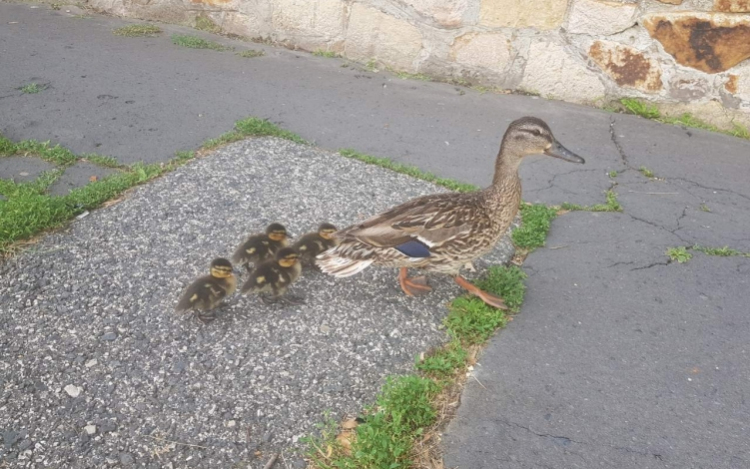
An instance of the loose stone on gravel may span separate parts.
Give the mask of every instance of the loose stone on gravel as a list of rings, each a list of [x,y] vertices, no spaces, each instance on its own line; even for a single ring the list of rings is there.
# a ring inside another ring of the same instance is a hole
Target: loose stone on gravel
[[[75,398],[79,396],[82,390],[80,387],[70,384],[66,386],[65,386],[64,390],[69,396]]]

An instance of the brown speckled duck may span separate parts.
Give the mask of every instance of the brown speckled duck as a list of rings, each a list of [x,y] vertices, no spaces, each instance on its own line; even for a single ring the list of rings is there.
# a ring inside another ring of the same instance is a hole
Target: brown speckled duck
[[[431,291],[424,276],[408,279],[407,268],[417,268],[452,275],[456,283],[491,306],[506,310],[502,298],[479,289],[460,275],[460,269],[468,263],[491,251],[498,240],[506,233],[518,211],[522,192],[518,168],[526,155],[543,154],[575,163],[585,163],[584,159],[568,150],[556,141],[548,125],[536,117],[524,117],[511,123],[504,136],[496,161],[493,182],[487,189],[468,193],[446,193],[419,197],[336,233],[339,245],[318,256],[317,263],[321,270],[337,277],[345,277],[357,274],[372,264],[400,268],[399,280],[402,290],[410,297]]]

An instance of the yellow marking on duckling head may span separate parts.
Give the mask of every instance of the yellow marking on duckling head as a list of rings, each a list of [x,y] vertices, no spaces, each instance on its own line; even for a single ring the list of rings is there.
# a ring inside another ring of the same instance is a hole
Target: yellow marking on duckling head
[[[245,250],[247,254],[253,254],[256,250],[255,246],[250,248]]]
[[[265,282],[266,280],[265,276],[260,276],[256,278],[256,282],[257,284],[261,284]]]
[[[298,258],[296,256],[294,257],[290,257],[282,259],[278,261],[279,265],[285,268],[288,268],[293,266],[298,262]]]
[[[274,231],[267,236],[272,240],[277,242],[285,240],[287,235],[286,232],[280,231]]]
[[[307,250],[307,246],[305,245],[303,245],[298,248],[299,251],[305,251]]]
[[[326,229],[320,230],[319,235],[323,238],[327,240],[329,240],[333,239],[335,233],[338,230],[327,228]]]
[[[232,274],[232,269],[228,267],[220,266],[216,266],[211,268],[211,276],[217,278],[227,278],[231,276]]]

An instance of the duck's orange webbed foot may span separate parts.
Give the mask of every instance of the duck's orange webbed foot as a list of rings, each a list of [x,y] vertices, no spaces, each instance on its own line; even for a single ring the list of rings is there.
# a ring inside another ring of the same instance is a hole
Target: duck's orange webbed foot
[[[426,277],[422,276],[411,278],[407,278],[407,268],[401,268],[398,279],[401,287],[405,294],[412,296],[417,296],[429,293],[432,289],[427,283]]]
[[[469,293],[478,297],[488,305],[501,310],[507,310],[508,308],[501,297],[492,294],[480,289],[476,286],[459,275],[454,277],[454,281],[463,288],[467,290]]]

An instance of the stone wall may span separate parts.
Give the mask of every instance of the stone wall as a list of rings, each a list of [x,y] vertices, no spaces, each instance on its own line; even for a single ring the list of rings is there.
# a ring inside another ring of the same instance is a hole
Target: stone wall
[[[334,51],[350,59],[365,62],[374,60],[383,66],[397,70],[534,93],[573,102],[599,104],[622,97],[639,97],[659,103],[663,109],[718,114],[750,121],[750,0],[87,0],[91,6],[117,15],[190,23],[200,16],[209,18],[227,33],[272,40],[297,49]]]

